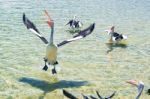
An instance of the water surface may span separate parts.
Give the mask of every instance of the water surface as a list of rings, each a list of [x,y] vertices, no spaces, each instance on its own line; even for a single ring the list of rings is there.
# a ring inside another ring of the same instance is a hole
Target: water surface
[[[55,22],[55,35],[54,39],[56,44],[62,41],[62,40],[70,38],[72,35],[66,32],[67,28],[65,25],[75,14],[78,19],[82,21],[85,27],[94,22],[97,24],[94,31],[91,35],[86,38],[79,41],[73,42],[65,46],[60,48],[58,52],[58,60],[62,68],[61,72],[57,76],[58,80],[77,81],[86,81],[90,83],[90,85],[80,86],[73,88],[67,88],[80,97],[81,92],[88,94],[93,93],[94,95],[96,89],[100,91],[104,94],[108,94],[109,91],[118,90],[118,93],[116,97],[134,97],[136,93],[134,95],[132,94],[136,89],[129,86],[123,81],[130,79],[134,79],[141,80],[147,84],[150,84],[150,76],[149,72],[150,60],[150,38],[150,22],[149,18],[150,14],[150,0],[43,0],[0,0],[0,69],[0,97],[14,97],[32,97],[30,98],[39,97],[43,92],[43,91],[29,84],[18,81],[24,77],[29,78],[33,78],[39,80],[48,81],[50,84],[52,76],[49,71],[45,72],[41,70],[44,64],[43,59],[45,52],[45,45],[36,37],[29,31],[27,30],[22,22],[22,14],[25,13],[36,25],[43,35],[49,38],[49,33],[50,31],[46,23],[47,19],[43,12],[44,9],[47,9]],[[112,51],[108,53],[106,52],[110,49],[105,44],[108,40],[108,36],[104,31],[113,25],[117,26],[115,30],[126,35],[129,37],[128,42],[128,47],[124,48],[120,47],[114,47]],[[52,94],[52,96],[61,97],[63,96],[61,90],[56,88],[55,90],[49,93],[49,98]],[[145,94],[142,96],[146,96]]]

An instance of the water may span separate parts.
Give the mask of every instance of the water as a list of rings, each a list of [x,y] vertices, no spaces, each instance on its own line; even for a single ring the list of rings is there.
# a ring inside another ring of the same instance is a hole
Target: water
[[[0,83],[1,89],[0,96],[6,96],[17,97],[17,93],[22,91],[25,96],[31,96],[35,93],[42,93],[35,88],[31,88],[22,83],[17,80],[23,77],[34,77],[41,80],[44,74],[45,80],[49,79],[50,72],[43,72],[41,69],[44,63],[43,58],[45,54],[45,45],[29,31],[27,30],[22,22],[22,14],[26,13],[27,17],[34,22],[40,31],[48,38],[48,34],[50,31],[46,23],[47,18],[44,14],[43,10],[47,9],[55,22],[55,35],[54,39],[56,44],[60,42],[65,39],[69,38],[73,35],[66,33],[67,27],[64,25],[75,15],[84,23],[84,28],[95,21],[96,25],[94,32],[86,38],[79,41],[73,42],[59,49],[58,56],[58,60],[62,68],[62,72],[58,76],[59,79],[64,80],[82,80],[87,81],[95,85],[90,87],[85,87],[88,93],[95,89],[99,90],[99,86],[103,89],[104,93],[108,90],[117,90],[113,87],[117,86],[121,90],[118,96],[122,97],[127,90],[129,90],[130,86],[124,91],[122,84],[125,80],[132,79],[142,80],[148,84],[150,83],[149,67],[150,45],[150,32],[150,22],[149,18],[150,14],[150,1],[148,0],[43,0],[22,0],[24,1],[16,0],[0,0],[0,69]],[[108,29],[112,25],[116,25],[116,31],[128,35],[128,47],[124,48],[116,47],[111,52],[107,54],[108,48],[105,43],[107,42],[109,37],[106,34],[104,30]],[[32,93],[31,95],[27,95],[23,88],[28,88]],[[103,85],[99,85],[104,82],[108,82]],[[83,90],[83,88],[79,88],[79,90]],[[114,85],[117,83],[119,85]]]

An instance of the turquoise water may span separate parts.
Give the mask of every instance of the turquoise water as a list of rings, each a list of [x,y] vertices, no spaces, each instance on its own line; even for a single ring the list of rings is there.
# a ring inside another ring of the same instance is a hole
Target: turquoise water
[[[26,84],[19,82],[18,78],[19,79],[23,77],[28,77],[30,76],[42,80],[41,74],[42,75],[50,76],[50,72],[45,72],[41,70],[44,64],[43,59],[45,52],[45,45],[29,31],[27,30],[22,22],[22,15],[24,11],[29,19],[34,22],[38,28],[47,38],[50,31],[46,23],[47,18],[44,14],[43,10],[47,9],[55,22],[55,35],[54,39],[56,44],[60,42],[65,39],[72,37],[72,35],[66,32],[67,28],[65,25],[75,14],[78,19],[82,21],[85,27],[94,22],[97,24],[94,31],[91,35],[86,38],[79,41],[73,42],[59,49],[58,54],[58,61],[62,67],[62,71],[58,74],[58,78],[62,80],[80,80],[87,81],[97,86],[97,85],[108,81],[108,84],[104,84],[104,87],[111,86],[116,82],[121,86],[124,80],[133,79],[144,80],[148,85],[150,82],[150,76],[149,72],[150,60],[150,27],[150,22],[149,18],[150,14],[150,0],[21,0],[0,0],[0,66],[0,83],[1,89],[0,96],[15,96],[18,92],[22,91],[22,94],[27,93],[24,91],[24,87],[28,88]],[[108,40],[108,35],[103,31],[107,29],[113,25],[117,26],[115,30],[128,36],[128,47],[124,48],[116,47],[109,53],[106,52],[110,49],[105,44]],[[42,92],[36,89],[30,88],[31,92],[36,93]],[[11,82],[10,87],[5,82]],[[115,78],[119,80],[112,82]],[[91,78],[94,76],[96,78]],[[112,83],[110,85],[109,81]],[[122,94],[126,92],[121,92]]]

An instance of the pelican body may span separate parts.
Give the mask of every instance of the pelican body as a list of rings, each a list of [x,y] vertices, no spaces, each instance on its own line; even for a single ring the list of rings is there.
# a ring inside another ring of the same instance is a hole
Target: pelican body
[[[52,70],[52,74],[53,74],[57,73],[55,68],[55,64],[56,66],[58,64],[57,59],[57,47],[53,42],[54,27],[54,23],[53,20],[49,19],[47,23],[48,23],[49,27],[51,28],[50,39],[48,44],[46,48],[46,55],[44,59],[45,63],[45,67],[44,65],[43,70],[45,70],[45,72],[48,68],[47,64],[48,65],[53,65],[54,67]]]
[[[109,43],[119,44],[121,41],[127,39],[127,36],[120,34],[114,31],[114,28],[116,27],[112,26],[109,30],[105,30],[108,34],[109,36],[110,34],[110,38]]]
[[[51,65],[53,65],[57,63],[56,58],[57,60],[57,47],[52,43],[48,44],[48,46],[46,48],[46,55],[45,59],[47,59],[47,63]]]

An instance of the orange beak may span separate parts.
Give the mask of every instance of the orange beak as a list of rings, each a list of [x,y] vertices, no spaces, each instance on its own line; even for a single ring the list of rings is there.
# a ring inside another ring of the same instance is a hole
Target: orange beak
[[[48,18],[48,19],[47,23],[49,27],[51,27],[55,24],[54,23],[52,19],[48,13],[47,10],[44,10],[45,14]]]
[[[133,85],[136,86],[138,85],[138,82],[135,80],[129,80],[125,82],[131,84]]]
[[[49,21],[48,19],[47,23],[49,27],[51,27],[55,24],[54,23],[53,21]]]

